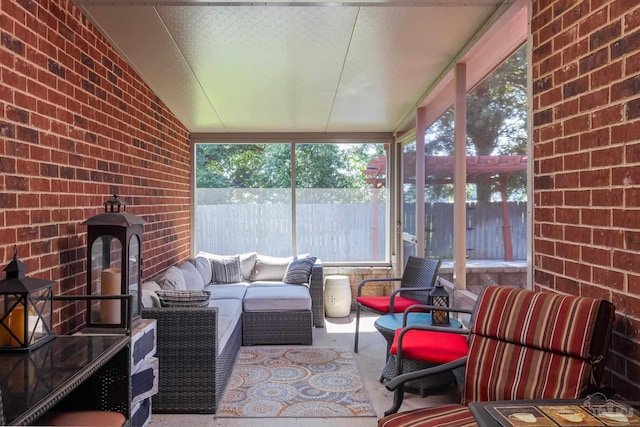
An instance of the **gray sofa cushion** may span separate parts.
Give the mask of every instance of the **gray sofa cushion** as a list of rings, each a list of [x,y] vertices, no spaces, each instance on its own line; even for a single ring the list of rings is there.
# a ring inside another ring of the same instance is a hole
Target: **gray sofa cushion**
[[[208,285],[204,288],[211,292],[211,300],[231,299],[243,300],[246,290],[250,283],[244,282],[232,284],[216,284]]]
[[[201,275],[197,270],[193,263],[188,261],[180,264],[178,266],[182,271],[184,278],[187,291],[188,290],[201,290],[204,288],[204,284],[203,279]]]
[[[284,284],[279,286],[256,286],[252,285],[248,287],[244,298],[243,307],[245,312],[282,311],[302,311],[311,310],[311,298],[308,287]]]
[[[196,269],[201,276],[204,284],[206,285],[211,283],[212,279],[212,269],[210,261],[206,257],[200,256],[196,256],[196,258],[189,260],[196,268]]]
[[[217,334],[219,342],[218,350],[218,354],[220,354],[226,345],[230,338],[232,333],[242,314],[242,302],[239,300],[209,300],[209,307],[218,307],[218,317],[217,321],[218,329]]]
[[[182,270],[175,266],[171,266],[166,270],[153,280],[163,289],[174,290],[186,290],[186,284]]]

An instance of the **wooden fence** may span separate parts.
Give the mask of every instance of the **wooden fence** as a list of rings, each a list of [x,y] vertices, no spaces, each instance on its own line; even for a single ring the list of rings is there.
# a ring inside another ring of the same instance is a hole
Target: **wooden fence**
[[[275,256],[288,256],[291,252],[290,238],[291,222],[290,206],[286,204],[273,203],[269,204],[232,204],[198,205],[196,212],[196,246],[199,250],[220,254],[232,254],[253,251]],[[374,261],[372,236],[376,234],[372,226],[372,211],[370,203],[335,204],[297,204],[297,253],[309,252],[327,261]],[[501,203],[492,203],[487,205],[469,205],[467,220],[467,248],[470,259],[504,259]],[[434,203],[426,205],[426,255],[452,259],[453,249],[453,203]],[[526,203],[514,202],[508,204],[513,246],[514,259],[526,259]],[[378,261],[384,258],[386,231],[384,205],[378,208],[377,245]],[[408,205],[405,209],[405,221],[415,221]]]

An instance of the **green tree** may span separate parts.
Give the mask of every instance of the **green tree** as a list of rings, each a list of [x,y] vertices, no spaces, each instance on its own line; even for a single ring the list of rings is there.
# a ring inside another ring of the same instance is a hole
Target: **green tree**
[[[198,144],[196,148],[197,188],[291,188],[291,143],[269,143],[267,144]],[[382,144],[297,144],[296,149],[296,188],[367,188],[364,172],[370,159],[383,152]]]
[[[527,97],[526,46],[523,46],[473,89],[467,96],[467,155],[504,155],[527,154]],[[428,131],[426,150],[429,155],[453,155],[454,113],[450,108]],[[508,187],[509,194],[523,194],[526,187],[526,177],[524,173],[517,173],[510,177]],[[479,203],[489,202],[495,189],[488,183],[478,183],[476,196]],[[442,188],[438,188],[439,196],[442,196]]]

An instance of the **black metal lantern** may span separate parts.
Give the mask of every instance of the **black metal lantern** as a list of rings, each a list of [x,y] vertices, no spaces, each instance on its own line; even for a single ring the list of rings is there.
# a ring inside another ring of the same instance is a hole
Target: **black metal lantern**
[[[88,226],[87,249],[87,295],[92,296],[130,296],[127,304],[127,298],[115,299],[103,299],[90,303],[87,309],[87,327],[128,329],[140,318],[142,307],[140,287],[142,274],[142,258],[143,226],[146,222],[141,217],[125,212],[127,203],[114,196],[104,202],[105,212],[87,219],[83,224]]]
[[[439,280],[436,285],[429,295],[431,300],[430,305],[438,307],[449,307],[449,294]],[[437,326],[450,326],[449,310],[444,310],[432,309],[432,325]]]
[[[3,300],[4,311],[0,316],[0,351],[4,352],[21,351],[30,351],[52,340],[55,336],[52,331],[53,305],[53,287],[55,282],[47,280],[26,277],[26,266],[17,257],[17,246],[15,246],[13,259],[4,270],[6,274],[6,279],[0,282],[0,296]]]

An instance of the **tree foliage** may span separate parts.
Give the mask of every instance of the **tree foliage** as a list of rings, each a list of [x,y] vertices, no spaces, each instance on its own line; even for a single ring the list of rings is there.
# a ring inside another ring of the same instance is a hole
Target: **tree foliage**
[[[527,76],[526,45],[518,50],[485,79],[476,86],[467,96],[467,155],[522,155],[527,153]],[[427,155],[452,155],[454,135],[454,112],[452,108],[427,130]],[[526,174],[518,173],[509,177],[508,192],[513,196],[525,194],[526,184]],[[489,184],[478,184],[476,189],[478,202],[489,202],[495,189]],[[437,192],[442,196],[443,189],[439,188]]]
[[[291,143],[270,143],[268,144],[198,144],[196,149],[197,187],[202,188],[291,188]],[[295,144],[296,170],[296,188],[367,188],[364,171],[370,159],[383,152],[382,144],[351,144]]]

